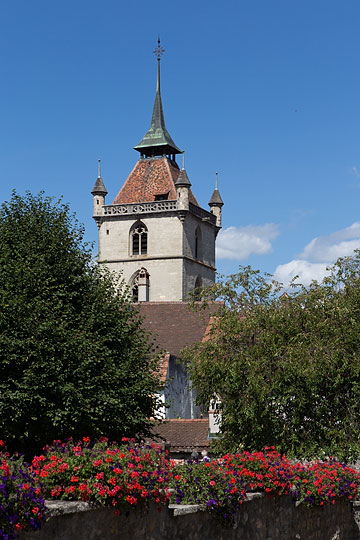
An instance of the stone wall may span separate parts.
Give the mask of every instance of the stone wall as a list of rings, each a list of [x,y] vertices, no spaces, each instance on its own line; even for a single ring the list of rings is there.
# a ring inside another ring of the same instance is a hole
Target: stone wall
[[[360,535],[356,512],[360,508],[341,500],[334,505],[321,508],[308,508],[301,505],[295,505],[291,497],[279,497],[269,498],[261,494],[253,494],[247,502],[243,503],[232,528],[221,527],[207,512],[202,511],[200,507],[172,505],[168,508],[164,507],[160,513],[154,505],[147,511],[136,510],[130,513],[128,517],[124,515],[116,516],[112,508],[92,508],[87,503],[75,502],[49,502],[52,516],[38,533],[20,533],[20,540],[132,540],[136,539],[153,540],[334,540],[360,540]]]

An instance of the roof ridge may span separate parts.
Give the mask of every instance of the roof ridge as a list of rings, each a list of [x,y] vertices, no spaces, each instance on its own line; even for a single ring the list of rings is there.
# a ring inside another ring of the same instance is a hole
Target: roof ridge
[[[161,423],[167,423],[184,422],[188,423],[193,422],[207,422],[209,421],[208,418],[187,419],[181,419],[177,418],[175,419],[166,419],[161,421]]]

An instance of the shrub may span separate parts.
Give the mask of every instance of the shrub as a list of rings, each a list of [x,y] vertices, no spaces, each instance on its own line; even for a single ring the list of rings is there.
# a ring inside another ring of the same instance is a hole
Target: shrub
[[[149,341],[123,283],[114,281],[94,263],[90,249],[83,241],[84,230],[73,218],[68,207],[41,194],[34,196],[28,193],[23,197],[14,193],[11,200],[0,205],[0,430],[10,449],[23,451],[30,457],[40,450],[48,440],[70,436],[79,438],[86,432],[94,439],[104,435],[119,439],[124,435],[131,437],[148,433],[151,426],[150,418],[158,408],[156,393],[159,385],[156,374],[157,360],[151,352]]]

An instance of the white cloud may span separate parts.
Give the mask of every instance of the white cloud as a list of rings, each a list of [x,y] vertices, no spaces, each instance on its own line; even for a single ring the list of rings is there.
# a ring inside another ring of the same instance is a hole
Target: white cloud
[[[360,178],[360,172],[359,170],[356,166],[352,166],[350,170],[351,174],[357,178]]]
[[[328,265],[324,263],[313,263],[303,260],[296,259],[285,264],[279,265],[274,272],[274,278],[285,286],[287,286],[294,277],[298,276],[297,282],[306,286],[310,284],[310,282],[314,280],[321,281],[328,273],[326,269]]]
[[[334,262],[337,258],[351,255],[354,249],[360,248],[360,222],[355,222],[350,226],[329,235],[315,238],[306,246],[299,258],[309,260],[313,262],[324,262],[329,263]]]
[[[244,260],[252,254],[261,255],[272,252],[272,242],[279,234],[279,227],[275,224],[270,223],[256,226],[251,225],[239,228],[232,226],[220,231],[217,239],[216,254],[217,258],[224,259]]]
[[[313,280],[321,281],[328,273],[325,268],[332,265],[339,257],[344,257],[352,254],[355,249],[360,249],[360,222],[355,222],[350,226],[335,232],[329,235],[317,237],[312,240],[305,247],[302,253],[295,259],[285,264],[279,265],[274,272],[274,277],[286,286],[290,282],[292,278],[298,275],[300,283],[307,285]]]

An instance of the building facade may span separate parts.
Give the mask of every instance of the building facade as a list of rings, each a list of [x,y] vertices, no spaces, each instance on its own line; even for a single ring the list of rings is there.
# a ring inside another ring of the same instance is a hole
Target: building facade
[[[98,263],[105,266],[111,271],[121,274],[132,290],[135,301],[144,302],[184,301],[189,298],[189,294],[197,288],[211,285],[215,280],[215,240],[221,225],[221,217],[223,202],[216,186],[209,203],[210,210],[201,208],[192,191],[190,181],[183,166],[181,170],[175,158],[183,152],[177,147],[166,129],[160,90],[160,58],[162,50],[158,42],[157,53],[157,84],[151,124],[143,139],[134,147],[141,155],[111,205],[106,202],[107,191],[101,177],[100,167],[93,191],[93,216],[99,231]]]

